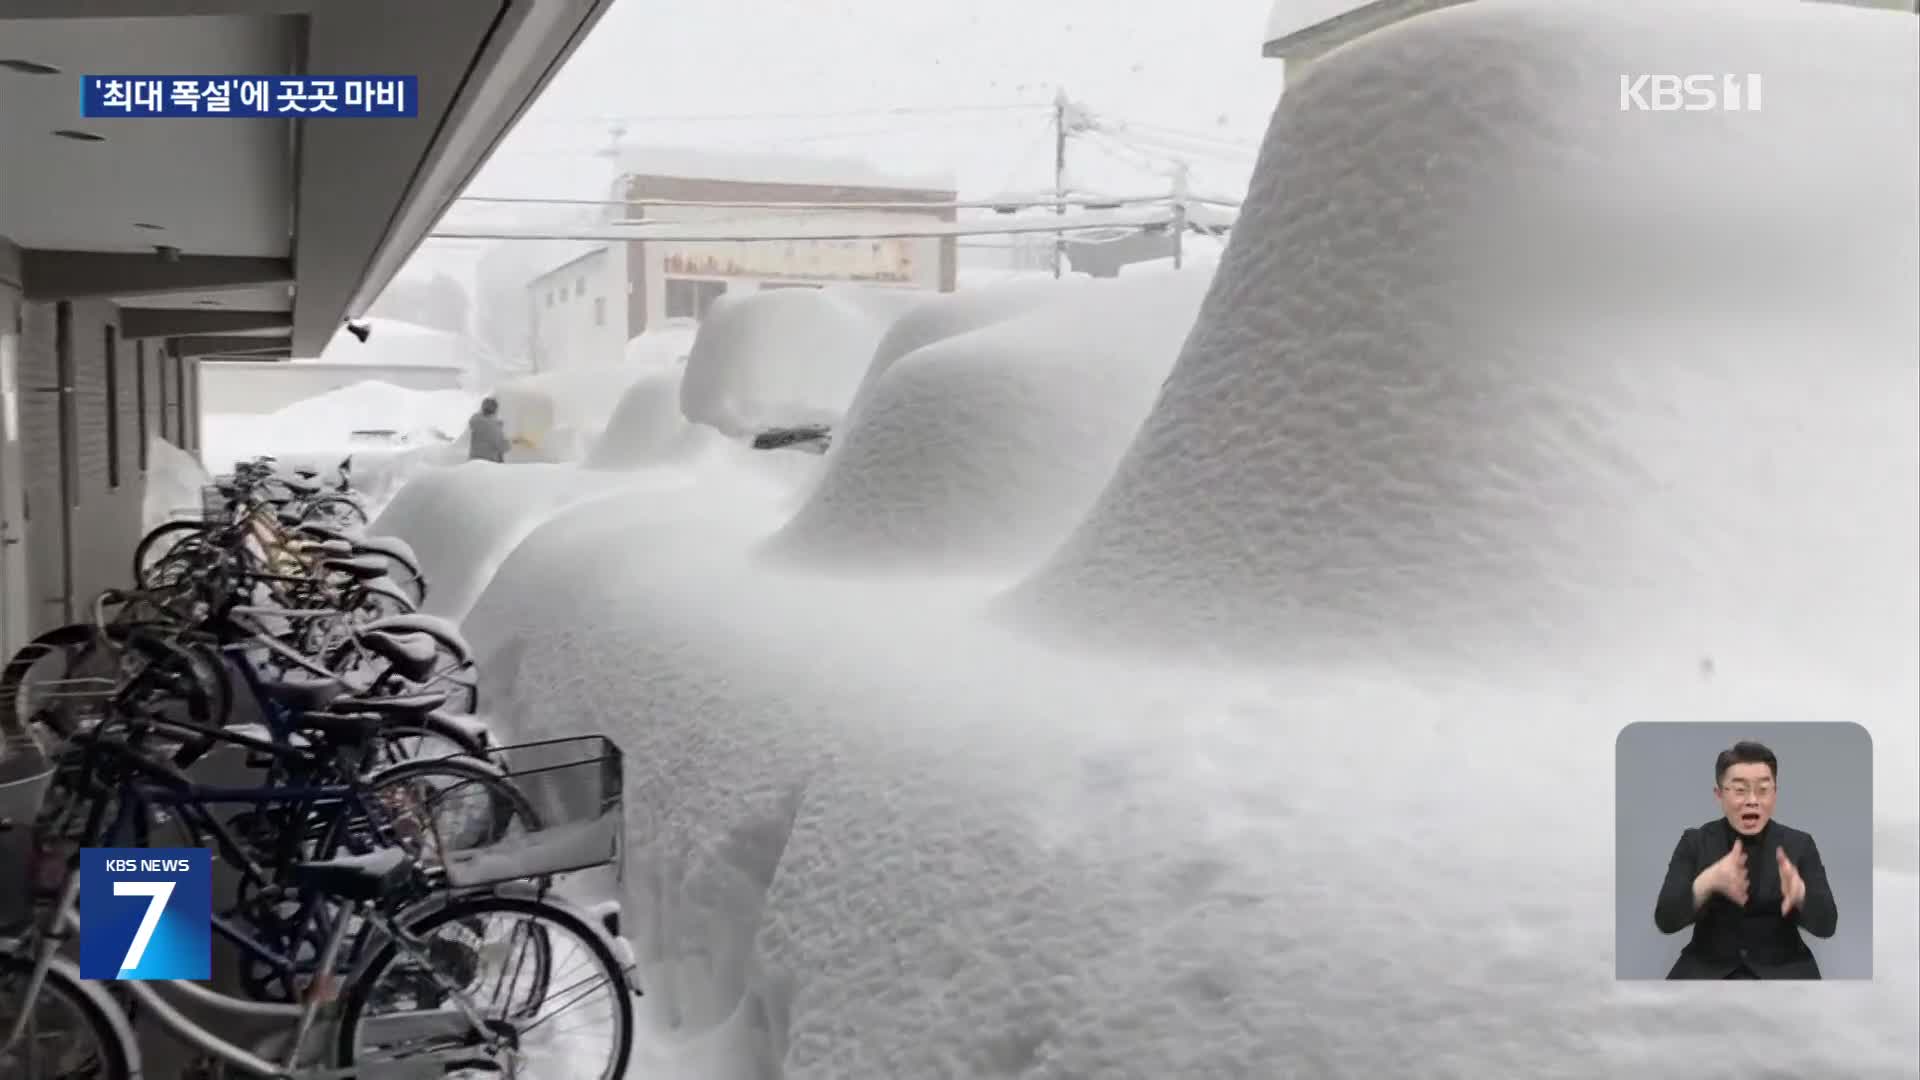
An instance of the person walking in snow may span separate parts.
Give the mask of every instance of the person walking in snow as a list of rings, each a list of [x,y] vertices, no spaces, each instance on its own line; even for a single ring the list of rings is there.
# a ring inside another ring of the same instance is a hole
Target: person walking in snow
[[[482,460],[503,463],[506,454],[512,444],[506,434],[503,420],[498,415],[499,406],[496,399],[489,397],[481,401],[480,410],[469,419],[469,460]]]

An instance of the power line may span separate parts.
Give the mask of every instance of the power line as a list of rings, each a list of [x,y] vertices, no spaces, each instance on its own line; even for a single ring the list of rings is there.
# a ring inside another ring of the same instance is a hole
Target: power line
[[[710,123],[740,120],[792,120],[866,118],[893,116],[953,115],[972,113],[994,113],[1027,112],[1049,109],[1052,105],[1041,103],[984,103],[941,106],[917,106],[831,111],[799,112],[747,112],[677,115],[638,114],[610,115],[576,118],[576,122],[603,124],[618,122],[632,124],[661,123]]]
[[[889,200],[846,202],[686,200],[658,198],[641,198],[628,200],[531,197],[460,196],[454,202],[507,205],[601,207],[627,208],[632,207],[851,211],[858,210],[1023,209],[1053,207],[1063,201],[1070,206],[1097,208],[1158,204],[1168,202],[1171,197],[1166,193],[1123,196],[1071,192],[1062,200],[1050,195],[1020,196],[1011,194],[999,199],[948,201]]]
[[[1121,132],[1136,131],[1199,143],[1212,143],[1224,149],[1229,149],[1256,156],[1260,148],[1257,143],[1162,125],[1141,122],[1124,118],[1116,118],[1110,123]]]
[[[718,233],[684,225],[677,227],[627,227],[606,224],[577,228],[542,226],[519,228],[500,226],[442,226],[429,236],[435,239],[626,241],[696,243],[844,241],[1031,234],[1162,227],[1174,223],[1175,215],[1170,211],[1113,216],[1101,214],[1051,217],[1019,224],[989,225],[951,224],[929,225],[916,228],[880,227],[859,230],[837,225],[816,230]]]

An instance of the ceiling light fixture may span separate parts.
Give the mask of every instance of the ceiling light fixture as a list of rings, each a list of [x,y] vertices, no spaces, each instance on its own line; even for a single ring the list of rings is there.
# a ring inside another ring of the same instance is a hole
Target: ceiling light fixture
[[[89,132],[70,129],[61,129],[51,132],[56,136],[80,142],[105,142],[105,136]]]
[[[135,222],[134,227],[139,229],[151,231],[164,231],[165,227],[160,225],[146,222]]]
[[[61,73],[59,68],[24,59],[9,58],[0,60],[0,67],[16,73],[28,75],[55,75]]]

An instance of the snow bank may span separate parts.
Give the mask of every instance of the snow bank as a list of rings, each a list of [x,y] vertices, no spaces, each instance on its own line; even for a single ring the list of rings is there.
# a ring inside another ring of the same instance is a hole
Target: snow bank
[[[994,324],[1070,296],[1097,284],[1090,277],[1055,278],[1013,279],[971,290],[929,298],[892,322],[873,351],[872,361],[863,375],[855,400],[864,395],[892,364],[904,356],[939,341]]]
[[[1077,290],[1051,290],[992,297],[989,305],[941,305],[943,319],[926,319],[917,330],[957,319],[952,308],[1008,315],[1000,321],[914,350],[884,367],[855,410],[830,454],[828,470],[807,502],[771,546],[780,555],[850,568],[913,567],[925,571],[1025,568],[1065,536],[1096,496],[1143,419],[1178,353],[1211,278],[1207,271],[1137,276]],[[890,335],[882,348],[896,347],[914,335]],[[1045,296],[1055,301],[1014,313]]]
[[[421,611],[460,621],[500,564],[525,535],[562,508],[606,494],[610,484],[606,474],[586,473],[564,465],[546,464],[507,465],[470,461],[421,473],[401,488],[367,530],[371,535],[399,537],[412,545],[431,588]]]
[[[1656,9],[1632,4],[1603,20],[1590,5],[1532,6],[1481,2],[1415,20],[1332,55],[1282,106],[1217,289],[1161,400],[1101,501],[1059,556],[1025,588],[1019,607],[1079,639],[1092,634],[1153,649],[1223,650],[1250,659],[1436,656],[1498,665],[1581,638],[1592,662],[1712,655],[1721,669],[1781,654],[1877,680],[1912,671],[1916,533],[1915,370],[1920,221],[1915,202],[1915,37],[1911,17],[1811,4]],[[1765,71],[1765,112],[1651,113],[1618,109],[1619,72]],[[1407,110],[1389,76],[1397,62],[1420,64],[1426,109]],[[1433,50],[1473,60],[1439,72]]]
[[[1807,5],[1776,11],[1481,1],[1379,33],[1328,57],[1278,112],[1245,219],[1166,392],[1083,532],[1013,607],[1053,631],[1045,640],[984,618],[976,580],[840,581],[749,557],[784,520],[773,501],[707,475],[679,492],[622,494],[558,514],[515,550],[465,623],[504,733],[610,732],[627,750],[631,839],[627,920],[642,965],[644,1033],[679,1046],[734,1040],[762,1077],[1315,1077],[1914,1076],[1920,895],[1910,778],[1916,711],[1915,445],[1914,295],[1916,60],[1910,18]],[[1788,716],[1859,720],[1877,740],[1876,979],[1732,995],[1613,982],[1612,820],[1606,778],[1616,732],[1633,720],[1751,721]],[[1618,72],[1675,69],[1768,72],[1766,114],[1619,114]],[[1086,649],[1087,640],[1164,645],[1158,654]],[[1118,565],[1166,612],[1124,597]],[[1187,658],[1242,660],[1238,668],[1185,669]],[[1626,577],[1629,561],[1669,595]]]
[[[365,380],[294,403],[266,416],[210,414],[203,418],[204,454],[210,467],[218,471],[230,470],[234,462],[265,454],[288,459],[299,457],[325,459],[325,468],[332,469],[344,456],[393,444],[374,444],[356,438],[354,432],[386,431],[410,444],[428,444],[462,436],[478,396],[458,390],[419,391],[375,380]]]
[[[142,512],[144,528],[149,530],[182,516],[198,516],[202,507],[202,488],[212,481],[206,468],[190,454],[164,439],[154,437],[149,440],[147,470],[144,477]]]
[[[644,368],[683,365],[689,357],[698,331],[698,323],[692,320],[671,320],[663,327],[648,330],[629,340],[624,350],[624,360],[628,365]]]
[[[585,468],[620,470],[687,460],[720,436],[711,429],[690,424],[680,410],[682,368],[673,367],[644,373],[634,380],[620,399],[602,433],[582,462]]]
[[[741,297],[722,297],[710,309],[692,349],[681,391],[682,412],[689,420],[708,425],[733,438],[745,438],[774,427],[837,422],[846,410],[879,341],[894,317],[884,301],[858,295],[854,290],[791,290],[761,291]]]
[[[560,449],[548,445],[575,435],[590,438],[604,428],[626,389],[641,375],[643,369],[622,365],[582,365],[515,379],[497,386],[491,396],[498,400],[510,433],[534,439],[538,450]]]

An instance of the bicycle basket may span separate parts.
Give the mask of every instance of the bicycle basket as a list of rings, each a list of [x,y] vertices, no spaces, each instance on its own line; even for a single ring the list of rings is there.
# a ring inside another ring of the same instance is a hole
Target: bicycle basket
[[[37,680],[27,684],[25,697],[19,708],[21,715],[45,723],[57,722],[68,732],[88,728],[106,718],[111,703],[120,691],[118,680],[103,677],[87,676],[62,679]]]
[[[56,772],[35,740],[23,733],[10,735],[0,742],[0,927],[13,927],[31,914],[37,854],[35,825]]]
[[[468,888],[546,877],[611,865],[619,868],[624,834],[623,762],[620,747],[601,735],[552,739],[497,748],[489,756],[501,768],[504,779],[522,794],[536,817],[522,828],[494,843],[448,851],[443,849],[441,868],[448,887]]]

